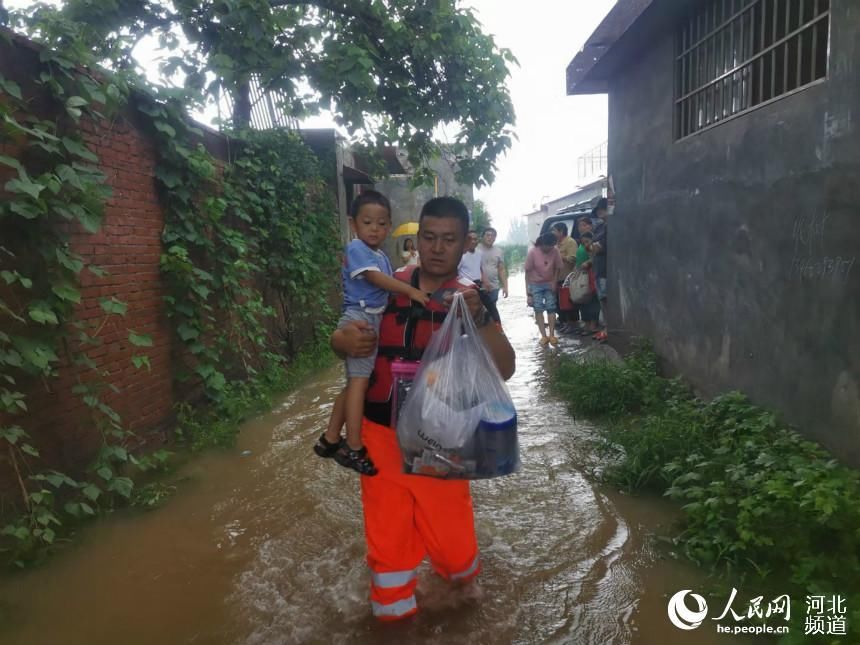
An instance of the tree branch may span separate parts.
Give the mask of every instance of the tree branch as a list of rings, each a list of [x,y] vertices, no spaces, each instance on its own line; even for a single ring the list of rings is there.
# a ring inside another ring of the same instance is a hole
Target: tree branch
[[[363,11],[357,11],[340,3],[328,0],[272,0],[269,4],[272,9],[287,6],[309,5],[341,15],[355,18],[361,20],[369,20],[380,25],[378,17],[369,12]]]

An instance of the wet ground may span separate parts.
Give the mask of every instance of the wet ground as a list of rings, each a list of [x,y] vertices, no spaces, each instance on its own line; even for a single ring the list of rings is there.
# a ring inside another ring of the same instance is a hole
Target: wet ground
[[[681,589],[704,589],[704,574],[660,555],[653,536],[668,533],[675,512],[660,500],[628,497],[595,483],[587,474],[595,459],[590,444],[595,429],[572,416],[547,389],[547,374],[556,352],[577,353],[586,349],[578,340],[564,339],[558,350],[539,348],[535,327],[526,308],[521,276],[514,278],[511,298],[500,303],[500,310],[517,355],[517,373],[509,384],[519,417],[523,470],[514,476],[472,484],[483,565],[479,591],[453,592],[425,569],[418,580],[419,616],[400,625],[379,625],[370,617],[357,475],[312,455],[311,447],[329,415],[332,400],[342,384],[340,366],[318,374],[269,413],[244,425],[235,450],[202,455],[184,468],[178,492],[163,508],[147,513],[126,512],[86,528],[79,542],[38,570],[0,579],[0,643],[25,645],[85,645],[347,643],[547,643],[728,644],[737,642],[706,624],[694,632],[681,632],[667,621],[666,598]]]

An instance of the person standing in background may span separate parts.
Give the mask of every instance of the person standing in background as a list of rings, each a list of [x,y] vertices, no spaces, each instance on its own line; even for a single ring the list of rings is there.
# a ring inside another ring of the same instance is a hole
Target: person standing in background
[[[551,226],[551,232],[555,235],[557,242],[557,247],[563,263],[563,267],[558,276],[559,289],[561,289],[564,281],[568,275],[575,270],[578,244],[568,233],[567,225],[563,222],[557,222]],[[561,305],[563,300],[561,291],[557,291],[559,298],[558,318],[559,324],[557,328],[560,333],[567,333],[571,331],[570,326],[576,322],[578,318],[577,306],[567,301],[567,307],[563,309]]]
[[[544,233],[536,241],[534,247],[529,250],[525,263],[525,275],[527,294],[527,305],[533,307],[536,323],[541,334],[540,343],[543,347],[549,344],[558,345],[558,340],[555,334],[555,316],[557,309],[557,293],[558,289],[557,276],[563,266],[563,262],[556,246],[556,237],[551,233]]]
[[[604,329],[600,330],[594,335],[594,339],[605,343],[608,338],[607,330],[608,326],[607,309],[607,230],[608,206],[607,198],[601,198],[595,207],[592,214],[596,221],[593,232],[593,265],[595,274],[597,295],[600,303],[600,307],[603,318]]]
[[[496,322],[501,322],[494,304],[497,302],[500,289],[504,298],[508,298],[508,277],[502,250],[494,245],[498,232],[493,228],[489,227],[483,231],[480,248],[482,261],[481,265],[484,281],[483,287],[487,292],[494,306],[491,310],[491,314]]]
[[[465,249],[458,266],[458,275],[481,285],[483,280],[482,275],[482,253],[478,249],[478,234],[474,229],[468,232]]]
[[[415,248],[414,240],[411,238],[405,238],[403,245],[403,250],[401,253],[402,266],[419,265],[419,258],[417,250]]]

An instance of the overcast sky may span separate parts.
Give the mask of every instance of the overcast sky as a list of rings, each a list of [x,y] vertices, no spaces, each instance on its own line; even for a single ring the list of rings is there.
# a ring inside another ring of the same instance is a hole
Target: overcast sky
[[[616,0],[533,0],[514,2],[499,0],[464,0],[463,4],[475,7],[486,31],[494,35],[499,46],[510,48],[521,64],[513,68],[509,86],[517,115],[516,133],[519,138],[506,157],[499,160],[499,169],[494,184],[477,192],[476,196],[484,200],[502,239],[507,235],[511,221],[532,210],[541,202],[573,192],[577,186],[576,157],[607,139],[607,105],[605,96],[567,97],[565,91],[565,68]],[[330,119],[320,117],[307,124],[314,127],[331,126]],[[5,0],[9,8],[33,4],[26,0]]]
[[[526,2],[510,3],[497,0],[466,0],[477,9],[486,31],[494,35],[499,45],[511,49],[521,65],[513,69],[509,87],[517,114],[516,130],[519,140],[499,163],[499,171],[493,186],[480,190],[476,195],[485,201],[502,238],[507,234],[510,221],[530,211],[541,202],[573,192],[577,185],[576,157],[607,139],[607,96],[565,96],[565,68],[588,37],[614,4],[616,0],[530,0]]]

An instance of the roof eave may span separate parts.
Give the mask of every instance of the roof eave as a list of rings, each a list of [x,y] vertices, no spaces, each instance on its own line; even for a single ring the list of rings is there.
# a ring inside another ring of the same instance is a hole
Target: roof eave
[[[566,87],[568,95],[600,94],[608,91],[608,79],[599,73],[600,64],[603,59],[646,10],[656,0],[618,0],[588,39],[582,48],[571,61],[566,70]]]

